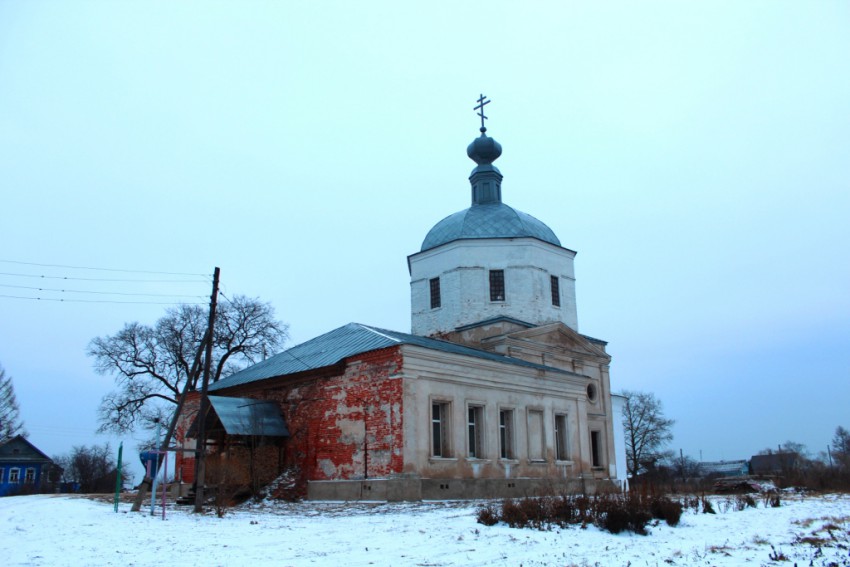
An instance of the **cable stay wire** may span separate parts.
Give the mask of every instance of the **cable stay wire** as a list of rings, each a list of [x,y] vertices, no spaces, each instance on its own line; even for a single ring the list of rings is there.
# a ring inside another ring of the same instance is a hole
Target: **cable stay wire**
[[[92,303],[115,304],[153,305],[206,305],[206,303],[182,302],[171,301],[167,302],[141,301],[96,300],[59,298],[37,297],[30,297],[2,294],[0,294],[0,298],[5,298],[40,301],[75,303]]]
[[[89,278],[66,276],[56,276],[29,274],[25,274],[8,272],[0,272],[0,275],[5,276],[61,280],[78,281],[115,282],[148,283],[208,283],[212,280],[190,280],[186,279],[178,280],[153,279],[123,278],[119,279],[113,278]]]
[[[191,276],[192,277],[203,277],[207,278],[212,276],[209,274],[177,272],[160,271],[144,270],[134,270],[80,266],[53,264],[48,264],[0,259],[0,263],[45,267],[100,271],[110,272],[131,273],[162,275]]]
[[[181,297],[197,299],[204,299],[205,296],[199,295],[170,294],[162,293],[137,293],[115,292],[64,289],[52,288],[45,288],[4,284],[0,284],[0,287],[41,291],[67,293],[91,294],[104,295],[131,296],[148,297],[172,297],[179,298]]]

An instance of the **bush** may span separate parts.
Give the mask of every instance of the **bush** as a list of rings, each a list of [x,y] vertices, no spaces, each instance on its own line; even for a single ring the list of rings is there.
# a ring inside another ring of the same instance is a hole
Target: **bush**
[[[491,503],[478,509],[477,516],[477,522],[487,526],[492,526],[498,523],[500,516],[494,504]]]
[[[652,500],[650,507],[652,514],[654,518],[664,520],[669,526],[674,527],[679,523],[684,507],[682,503],[663,496],[658,496]]]
[[[509,499],[503,500],[500,507],[492,503],[487,504],[477,509],[477,522],[486,525],[493,525],[501,521],[512,527],[519,528],[529,527],[537,529],[547,529],[553,525],[563,527],[572,524],[583,524],[592,523],[613,533],[619,533],[626,530],[645,535],[647,525],[655,516],[671,525],[677,524],[683,508],[680,503],[665,497],[659,497],[652,499],[637,493],[628,494],[603,494],[590,497],[583,495],[563,495],[556,497]]]

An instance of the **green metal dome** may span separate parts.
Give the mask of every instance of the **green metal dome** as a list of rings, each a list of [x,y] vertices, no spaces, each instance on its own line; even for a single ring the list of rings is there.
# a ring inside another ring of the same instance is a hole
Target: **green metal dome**
[[[451,215],[437,223],[427,234],[420,250],[425,251],[456,240],[467,239],[509,238],[532,237],[557,246],[561,246],[559,239],[547,225],[532,216],[516,210],[503,203],[475,204],[469,208]]]

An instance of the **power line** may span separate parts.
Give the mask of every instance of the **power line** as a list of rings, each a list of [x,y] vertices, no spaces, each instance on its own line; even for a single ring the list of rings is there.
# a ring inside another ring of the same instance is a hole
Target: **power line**
[[[154,283],[208,283],[208,280],[170,280],[148,279],[124,279],[102,278],[90,278],[63,276],[55,276],[0,272],[0,275],[31,278],[52,279],[62,280],[85,281],[112,282]]]
[[[168,302],[133,301],[101,300],[72,299],[58,298],[28,297],[3,294],[0,294],[0,298],[7,298],[27,300],[41,301],[85,303],[125,304],[148,305],[174,305],[178,304],[191,305],[205,305],[205,303]]]
[[[168,294],[160,293],[129,293],[115,292],[97,291],[77,290],[50,288],[45,288],[4,284],[0,284],[0,287],[56,292],[69,293],[110,295],[129,296],[160,297],[181,297],[202,299],[206,296],[198,295]]]
[[[174,275],[200,277],[211,277],[209,274],[175,272],[159,271],[118,269],[68,265],[48,264],[29,262],[6,260],[0,259],[0,263],[5,263],[45,267],[88,270],[113,272],[132,273],[154,274],[161,275]]]

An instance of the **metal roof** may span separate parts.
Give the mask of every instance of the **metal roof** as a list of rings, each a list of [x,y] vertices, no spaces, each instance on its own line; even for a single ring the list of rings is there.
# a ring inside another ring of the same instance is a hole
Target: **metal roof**
[[[243,435],[281,437],[288,437],[289,433],[281,414],[280,408],[275,402],[248,398],[242,398],[215,396],[210,395],[208,398],[215,413],[221,422],[227,434],[232,435]]]
[[[477,204],[447,217],[436,224],[427,234],[420,250],[425,251],[456,240],[467,239],[502,238],[531,237],[561,247],[559,239],[547,225],[532,216],[517,210],[503,203]]]
[[[445,341],[382,329],[357,323],[350,323],[282,352],[268,359],[225,378],[210,386],[210,391],[216,391],[265,379],[331,366],[351,356],[402,344],[414,345],[443,352],[464,355],[514,365],[539,369],[572,375],[576,374],[559,369],[530,362]]]

